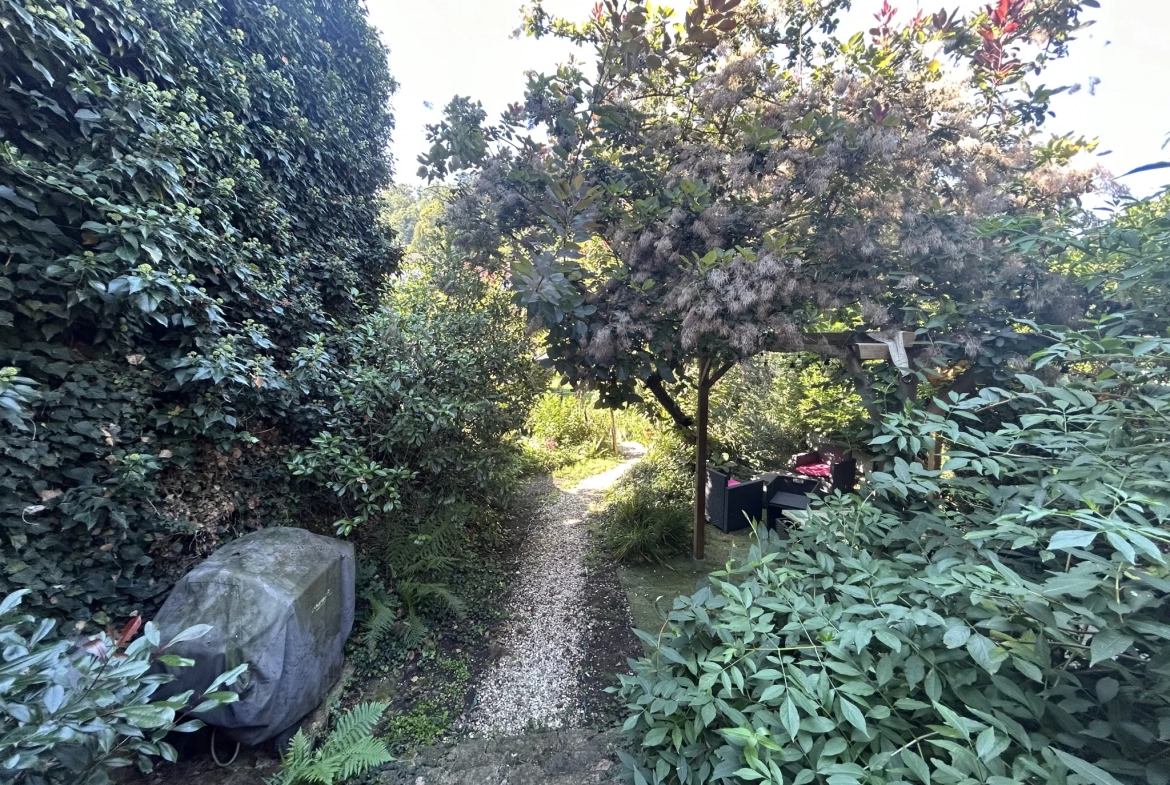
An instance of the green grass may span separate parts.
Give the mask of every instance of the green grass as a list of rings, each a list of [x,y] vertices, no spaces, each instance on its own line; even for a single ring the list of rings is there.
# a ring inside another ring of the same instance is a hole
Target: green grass
[[[618,564],[618,577],[627,596],[635,627],[657,636],[663,625],[663,614],[670,611],[675,597],[692,595],[701,580],[710,572],[723,569],[728,559],[734,556],[740,559],[745,558],[755,540],[750,528],[726,534],[709,524],[706,529],[706,559],[701,563],[692,559],[689,547],[681,554],[663,563],[627,562]]]
[[[664,499],[651,488],[641,487],[615,497],[602,513],[600,531],[603,544],[614,557],[622,561],[662,563],[685,552],[691,540],[693,512],[689,505]]]
[[[592,457],[555,469],[552,475],[558,486],[571,488],[581,481],[589,477],[612,469],[621,463],[620,459],[612,457]]]

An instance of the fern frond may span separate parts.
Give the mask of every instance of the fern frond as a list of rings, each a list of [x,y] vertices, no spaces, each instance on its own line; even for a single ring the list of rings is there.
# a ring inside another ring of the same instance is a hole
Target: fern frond
[[[392,761],[393,758],[385,741],[367,736],[351,746],[342,761],[340,776],[343,781],[370,769]]]
[[[450,611],[457,616],[462,616],[466,610],[466,605],[463,600],[450,591],[446,584],[425,582],[410,580],[402,580],[395,586],[396,590],[410,611],[416,611],[425,600],[437,600]]]
[[[304,769],[295,781],[299,785],[302,781],[308,785],[334,785],[343,781],[339,776],[342,769],[342,761],[339,756],[318,758],[309,766]]]
[[[409,610],[407,615],[395,629],[407,648],[415,648],[421,644],[426,637],[429,628],[413,610]]]
[[[393,760],[384,741],[372,737],[371,732],[387,708],[386,704],[368,703],[356,706],[340,718],[320,749],[314,750],[312,742],[299,729],[291,742],[289,754],[282,759],[283,770],[275,776],[266,780],[266,785],[337,785],[372,768]]]
[[[392,608],[381,599],[374,596],[369,597],[370,608],[363,621],[363,635],[369,648],[373,651],[377,644],[395,629],[399,622],[396,609]]]
[[[304,764],[310,761],[313,748],[313,741],[299,728],[290,743],[288,758],[293,765]]]
[[[322,755],[331,755],[357,743],[363,738],[368,737],[370,733],[388,707],[386,703],[365,703],[356,706],[341,716],[322,749]]]

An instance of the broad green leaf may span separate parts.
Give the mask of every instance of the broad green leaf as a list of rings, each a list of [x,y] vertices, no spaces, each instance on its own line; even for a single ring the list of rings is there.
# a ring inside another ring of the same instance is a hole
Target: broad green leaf
[[[1128,650],[1133,645],[1134,639],[1113,630],[1106,629],[1095,633],[1090,645],[1091,660],[1090,665],[1094,666],[1099,662],[1114,659]]]
[[[1062,550],[1074,548],[1081,549],[1088,547],[1092,542],[1096,536],[1097,532],[1093,531],[1073,530],[1065,530],[1057,533],[1050,539],[1048,550]]]
[[[930,770],[923,758],[914,751],[910,749],[906,749],[900,753],[900,757],[904,765],[925,785],[930,785],[931,781]]]
[[[1123,785],[1115,777],[1097,766],[1059,749],[1052,748],[1053,753],[1072,771],[1084,778],[1094,785]]]
[[[970,739],[970,732],[968,728],[969,721],[965,721],[951,709],[935,701],[933,704],[935,709],[943,719],[946,725],[960,733],[964,739]]]
[[[857,706],[844,698],[838,697],[838,705],[842,712],[844,719],[864,734],[868,735],[868,730],[866,721],[863,714]]]
[[[779,711],[779,719],[786,732],[793,738],[795,738],[800,727],[800,718],[796,707],[790,696],[785,699]]]
[[[946,632],[943,639],[945,645],[949,648],[958,648],[966,644],[971,635],[971,629],[964,623],[960,623],[949,628]]]
[[[976,663],[990,673],[996,673],[1007,656],[1006,652],[999,648],[988,638],[980,634],[972,634],[967,642],[967,650]]]

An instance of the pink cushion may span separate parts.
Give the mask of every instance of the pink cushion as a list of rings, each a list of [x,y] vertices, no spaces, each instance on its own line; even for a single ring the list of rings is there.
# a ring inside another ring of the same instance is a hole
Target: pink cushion
[[[813,463],[794,467],[795,471],[806,476],[819,477],[829,477],[831,473],[831,468],[829,463]]]
[[[733,487],[742,483],[740,481],[732,478],[728,478],[727,487]]]

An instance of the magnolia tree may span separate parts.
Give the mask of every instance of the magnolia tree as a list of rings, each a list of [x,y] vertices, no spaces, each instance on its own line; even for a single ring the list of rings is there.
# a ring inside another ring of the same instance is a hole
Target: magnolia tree
[[[973,355],[978,353],[982,335],[1003,327],[1012,309],[1057,316],[1071,304],[1060,280],[998,247],[976,230],[981,217],[1057,210],[1086,190],[1091,176],[1066,165],[1085,143],[1067,138],[1035,143],[1054,90],[1029,83],[1049,59],[1063,54],[1087,1],[1005,0],[970,17],[942,12],[903,19],[886,3],[869,33],[836,35],[841,0],[744,3],[734,0],[699,0],[681,19],[665,8],[606,0],[581,24],[550,17],[538,2],[525,16],[528,33],[569,39],[593,54],[589,67],[573,59],[552,75],[531,75],[524,103],[511,106],[498,125],[486,125],[483,110],[466,99],[453,100],[444,122],[428,129],[433,145],[419,173],[431,178],[461,175],[450,219],[470,252],[510,269],[513,285],[535,328],[546,331],[548,361],[574,383],[597,387],[614,407],[651,393],[680,426],[696,428],[695,556],[702,559],[708,394],[712,386],[738,361],[769,350],[843,354],[831,332],[934,328]],[[679,381],[698,387],[694,417],[671,394]],[[932,363],[945,365],[948,347],[939,345]]]

